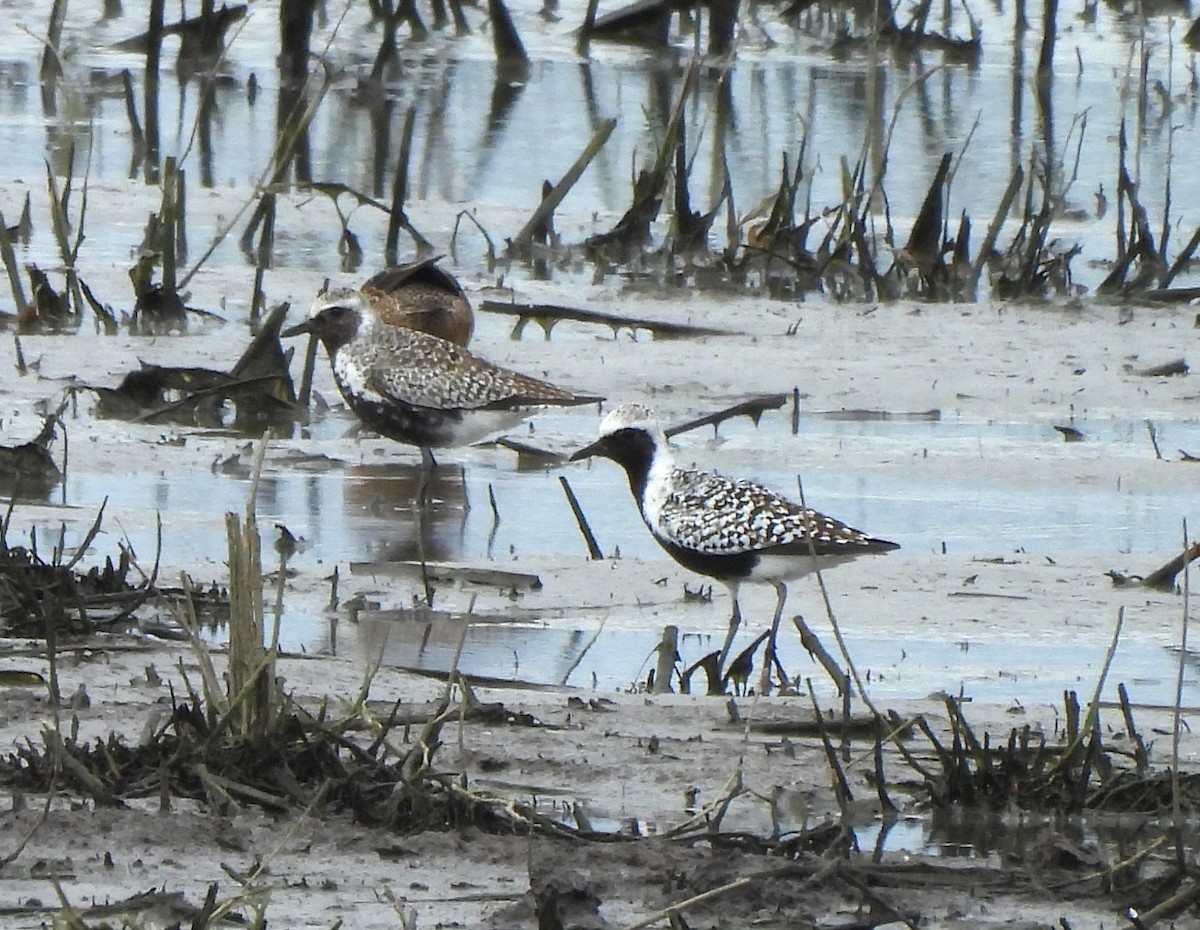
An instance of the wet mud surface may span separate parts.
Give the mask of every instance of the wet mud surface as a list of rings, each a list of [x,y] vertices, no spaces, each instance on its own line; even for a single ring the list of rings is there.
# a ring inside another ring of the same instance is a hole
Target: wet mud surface
[[[1129,766],[1134,738],[1117,702],[1124,683],[1154,771],[1169,768],[1177,729],[1179,770],[1196,771],[1196,658],[1184,644],[1183,594],[1115,584],[1107,572],[1145,576],[1179,552],[1199,519],[1200,393],[1190,375],[1145,373],[1196,353],[1195,307],[1098,298],[1094,290],[1111,266],[1113,228],[1095,202],[1101,183],[1112,197],[1121,85],[1138,31],[1112,10],[1063,32],[1060,64],[1078,47],[1086,65],[1079,80],[1062,64],[1053,119],[1038,124],[1021,86],[1033,37],[1013,43],[1008,15],[984,9],[985,55],[976,69],[928,56],[886,68],[885,93],[871,101],[862,60],[832,60],[824,40],[754,10],[730,78],[738,128],[729,138],[734,189],[744,210],[777,188],[781,158],[810,126],[814,204],[838,201],[839,170],[918,70],[946,65],[909,97],[892,144],[890,207],[909,226],[942,151],[960,147],[981,104],[1010,97],[984,113],[951,192],[951,212],[970,207],[982,232],[1013,168],[1039,143],[1065,149],[1076,114],[1090,106],[1089,141],[1059,232],[1085,244],[1071,292],[1048,302],[839,302],[826,295],[788,296],[663,278],[651,263],[599,268],[568,247],[548,263],[488,263],[483,237],[453,223],[467,209],[498,242],[529,219],[544,179],[561,176],[602,116],[619,116],[617,135],[560,208],[555,227],[568,244],[610,227],[628,204],[630,159],[647,150],[682,68],[674,58],[623,45],[601,46],[582,73],[569,29],[526,8],[513,11],[538,46],[531,72],[504,97],[486,31],[407,43],[383,111],[355,103],[353,90],[380,38],[356,5],[330,51],[335,87],[311,129],[314,174],[387,199],[401,119],[379,117],[414,106],[418,128],[409,213],[473,302],[553,304],[703,327],[721,334],[674,338],[570,320],[513,337],[513,315],[479,310],[472,349],[491,361],[576,389],[650,404],[673,425],[759,395],[781,394],[781,407],[676,437],[678,459],[761,481],[827,512],[903,547],[826,574],[831,617],[812,578],[793,585],[786,616],[801,615],[836,655],[835,623],[876,707],[952,732],[943,694],[959,697],[975,731],[1002,745],[1016,728],[1061,747],[1068,724],[1064,690],[1086,705],[1103,674],[1099,723],[1112,757]],[[789,627],[779,645],[795,694],[766,698],[645,693],[663,627],[678,626],[681,666],[720,646],[730,605],[723,589],[671,563],[644,531],[620,469],[608,462],[553,466],[493,443],[439,453],[428,520],[434,604],[423,604],[413,500],[419,453],[357,430],[320,356],[312,418],[270,436],[256,496],[266,572],[278,568],[277,523],[297,540],[282,588],[280,678],[300,706],[349,705],[371,667],[370,716],[434,707],[453,668],[511,716],[449,724],[435,760],[448,779],[608,840],[489,833],[470,821],[410,835],[358,824],[347,813],[175,800],[166,811],[154,791],[107,807],[66,786],[51,799],[5,791],[3,854],[31,840],[0,873],[6,927],[46,926],[67,900],[95,927],[114,915],[91,908],[153,890],[137,909],[145,926],[188,924],[212,882],[245,915],[262,906],[272,926],[480,926],[628,926],[672,904],[715,891],[684,913],[689,927],[754,926],[1112,926],[1168,897],[1156,885],[1174,854],[1146,812],[1065,817],[1054,809],[987,813],[932,803],[930,786],[892,742],[881,751],[893,812],[878,798],[874,737],[847,736],[841,758],[850,796],[840,795],[824,743],[808,722],[814,705],[836,718],[842,698]],[[90,315],[75,333],[0,333],[0,445],[27,443],[66,398],[54,456],[65,472],[36,495],[18,495],[6,519],[8,546],[78,547],[105,506],[83,567],[124,550],[165,584],[227,582],[226,513],[245,509],[258,431],[100,418],[94,385],[113,386],[143,362],[229,369],[249,342],[255,263],[236,246],[266,155],[252,140],[274,135],[275,6],[255,6],[217,85],[220,117],[188,158],[190,257],[218,242],[187,284],[188,304],[212,313],[162,335],[106,334]],[[57,114],[43,111],[35,72],[44,22],[5,25],[4,216],[11,225],[28,190],[35,233],[16,255],[62,276],[41,157],[82,184],[82,152],[91,151],[81,275],[120,320],[132,311],[127,271],[161,193],[132,164],[119,70],[144,68],[144,58],[112,45],[134,31],[133,16],[76,22]],[[61,708],[35,687],[4,685],[0,740],[5,755],[57,723],[87,741],[115,732],[134,743],[165,720],[196,667],[195,653],[158,635],[170,612],[155,604],[120,631],[58,642]],[[381,265],[386,215],[361,203],[348,214],[366,257],[343,265],[338,217],[326,196],[299,185],[278,197],[273,262],[263,273],[264,296],[299,321],[325,281],[355,286]],[[1152,72],[1171,88],[1140,127],[1143,196],[1162,198],[1170,123],[1179,152],[1197,132],[1185,61],[1161,57]],[[595,437],[601,408],[543,413],[508,437],[563,458]],[[162,98],[163,153],[184,153],[203,95],[172,78]],[[47,674],[44,639],[29,633],[3,640],[2,670]],[[768,624],[774,592],[746,587],[742,646]],[[1193,175],[1177,172],[1173,196],[1188,238],[1200,201]],[[591,560],[559,481],[568,478],[605,558]],[[717,157],[704,148],[692,189],[717,197]],[[707,819],[734,793],[716,831],[677,832]],[[1183,817],[1178,840],[1193,861],[1195,818]],[[228,631],[218,625],[207,640],[221,663]],[[916,761],[932,768],[937,752],[916,736]],[[1147,867],[1124,885],[1120,865],[1135,857]],[[1154,19],[1150,33],[1164,41],[1180,28]],[[264,84],[257,104],[246,94],[251,72]],[[418,725],[390,737],[409,747]],[[1185,901],[1174,925],[1195,923]]]

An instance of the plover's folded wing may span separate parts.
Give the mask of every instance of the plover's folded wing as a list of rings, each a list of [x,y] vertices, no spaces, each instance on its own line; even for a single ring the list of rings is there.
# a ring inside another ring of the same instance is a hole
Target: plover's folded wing
[[[398,403],[438,410],[504,409],[543,404],[557,405],[589,402],[591,399],[553,385],[492,364],[445,340],[399,327],[379,327],[369,340],[356,341],[342,348],[336,363],[344,380],[351,381],[350,368],[359,368],[364,391],[375,394],[386,403]]]
[[[728,478],[718,474],[676,468],[672,474],[673,489],[666,496],[659,515],[659,530],[675,544],[707,554],[730,554],[772,551],[782,554],[802,555],[814,550],[818,556],[876,552],[897,548],[896,544],[870,536],[818,511],[806,508],[756,483]]]

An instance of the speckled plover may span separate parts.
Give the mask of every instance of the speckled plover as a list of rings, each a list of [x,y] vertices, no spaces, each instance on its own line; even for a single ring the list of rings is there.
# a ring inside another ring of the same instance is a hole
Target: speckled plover
[[[896,543],[870,536],[839,521],[787,499],[758,484],[713,473],[678,467],[652,410],[637,404],[625,404],[609,412],[600,423],[599,440],[572,454],[572,461],[599,455],[613,460],[624,468],[643,519],[656,541],[683,567],[721,581],[729,590],[733,603],[728,632],[718,658],[718,673],[723,668],[741,619],[737,590],[743,581],[765,581],[775,586],[777,601],[768,648],[768,663],[773,659],[775,639],[787,594],[786,582],[866,555],[886,552],[900,547]]]
[[[351,298],[318,297],[307,320],[281,333],[284,338],[311,332],[325,345],[337,386],[352,411],[366,427],[396,441],[421,448],[422,465],[415,498],[423,581],[427,602],[432,604],[432,591],[425,568],[425,512],[427,492],[435,464],[431,449],[466,445],[506,429],[544,407],[578,405],[601,400],[491,364],[453,342],[388,320],[375,304],[351,293]]]
[[[401,326],[433,335],[460,346],[465,346],[470,342],[474,327],[474,315],[466,295],[456,278],[438,265],[440,255],[388,268],[374,275],[357,289],[342,287],[328,289],[318,296],[315,306],[321,308],[343,307],[361,312],[369,311],[380,324]]]
[[[308,320],[281,333],[284,337],[313,332],[326,347],[337,386],[351,409],[367,428],[400,442],[420,447],[428,465],[432,449],[465,445],[515,425],[541,407],[577,405],[596,402],[601,398],[582,394],[489,363],[464,348],[439,337],[384,321],[372,306],[361,302],[330,302],[324,295],[315,302]]]

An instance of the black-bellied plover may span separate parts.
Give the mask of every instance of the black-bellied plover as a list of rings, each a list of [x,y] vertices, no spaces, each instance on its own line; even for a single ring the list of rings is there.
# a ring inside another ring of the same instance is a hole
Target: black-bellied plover
[[[388,268],[371,277],[357,289],[342,287],[328,289],[318,296],[315,306],[323,308],[342,307],[360,312],[369,311],[380,324],[401,326],[433,335],[460,346],[468,345],[474,329],[474,315],[464,290],[454,276],[440,267],[436,256]]]
[[[283,338],[311,332],[325,345],[337,386],[352,411],[367,428],[399,442],[420,447],[422,460],[415,501],[423,578],[427,602],[432,604],[432,591],[425,568],[425,506],[435,463],[431,450],[468,444],[509,428],[544,407],[580,405],[601,400],[491,364],[456,343],[388,320],[373,301],[351,298],[318,297],[307,320],[281,333]]]
[[[439,337],[384,321],[371,305],[360,302],[331,302],[321,296],[314,304],[308,320],[281,333],[284,337],[313,332],[326,347],[335,380],[348,405],[365,427],[400,442],[420,447],[428,462],[431,449],[465,445],[509,428],[543,407],[579,405],[601,400],[596,396],[581,394],[489,363],[464,348]]]
[[[678,467],[653,411],[639,404],[625,404],[609,412],[601,422],[598,440],[573,454],[572,461],[599,455],[613,460],[624,468],[643,520],[657,542],[683,567],[718,580],[728,587],[733,603],[728,632],[717,661],[718,675],[723,669],[741,619],[738,597],[739,586],[746,581],[764,581],[773,584],[778,597],[768,645],[767,665],[773,660],[775,640],[787,594],[786,582],[866,555],[882,553],[899,548],[898,544],[868,535],[822,513],[799,505],[758,484],[714,473]]]

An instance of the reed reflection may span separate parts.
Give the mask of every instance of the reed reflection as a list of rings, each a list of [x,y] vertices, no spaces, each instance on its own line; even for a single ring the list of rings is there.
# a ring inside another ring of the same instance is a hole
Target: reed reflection
[[[511,47],[492,58],[460,54],[448,31],[467,32],[460,3],[428,2],[376,4],[336,35],[314,0],[278,5],[278,42],[259,16],[233,32],[212,17],[164,23],[165,3],[155,0],[147,18],[129,16],[130,32],[149,24],[148,30],[114,49],[138,54],[124,98],[100,93],[106,62],[88,63],[83,113],[72,113],[48,98],[65,116],[45,132],[57,172],[69,147],[94,132],[92,178],[111,179],[115,152],[123,174],[131,170],[156,185],[169,155],[206,188],[228,178],[235,185],[257,185],[265,172],[273,195],[302,197],[309,183],[366,192],[381,201],[397,176],[395,154],[405,128],[395,114],[412,113],[411,199],[482,206],[481,225],[493,232],[486,209],[536,210],[543,180],[558,178],[579,154],[580,141],[614,116],[620,122],[571,193],[572,218],[627,211],[632,176],[654,159],[692,48],[722,49],[735,13],[741,29],[733,63],[708,58],[687,106],[687,181],[697,211],[720,201],[728,172],[732,200],[743,207],[761,203],[778,188],[782,160],[806,141],[812,206],[817,212],[842,202],[839,160],[854,164],[866,149],[868,173],[886,176],[890,209],[906,219],[920,210],[920,186],[907,181],[925,176],[931,158],[963,146],[977,111],[981,119],[973,150],[963,156],[954,197],[988,214],[1033,143],[1041,161],[1068,132],[1056,128],[1055,115],[1088,112],[1091,136],[1113,149],[1123,98],[1085,53],[1110,28],[1133,56],[1147,48],[1129,82],[1137,96],[1136,146],[1147,190],[1164,187],[1173,125],[1191,128],[1198,104],[1171,92],[1183,74],[1180,64],[1148,57],[1170,28],[1146,21],[1146,40],[1133,33],[1132,19],[1091,2],[1077,30],[1061,32],[1079,60],[1064,89],[1052,66],[1057,11],[1047,2],[1037,25],[1027,22],[1025,4],[982,3],[969,40],[959,6],[922,4],[919,10],[872,0],[837,8],[793,3],[780,19],[728,0],[682,19],[673,10],[653,27],[657,47],[563,63],[566,27],[521,27],[541,44],[531,65]],[[39,85],[60,93],[73,78],[69,56],[65,74],[39,74],[27,64],[24,84],[3,87],[15,110],[37,109]],[[9,125],[2,131],[18,177],[40,168],[46,144],[26,144]],[[263,61],[278,69],[278,87],[266,111],[274,126],[258,126],[251,99]],[[1099,152],[1079,168],[1078,189],[1112,188],[1112,159]],[[313,237],[291,236],[289,261],[316,264],[332,256],[314,254]],[[1193,177],[1177,172],[1171,196],[1191,204],[1197,189]],[[359,230],[366,262],[377,260],[367,224],[383,225],[369,208]],[[1028,90],[1027,40],[1039,35],[1038,81]],[[334,40],[319,67],[311,56],[313,38]],[[994,171],[995,155],[1008,147],[1010,172]],[[427,27],[443,30],[438,49],[423,44]],[[179,41],[174,73],[160,67]],[[1027,92],[1035,108],[1035,122],[1025,126]],[[115,142],[99,134],[128,123]],[[555,263],[543,261],[534,273],[555,274]],[[196,143],[192,158],[168,150]],[[326,100],[315,80],[331,77]],[[5,77],[16,72],[15,64],[0,63]],[[195,78],[197,97],[182,93]],[[315,107],[312,123],[299,117]],[[1009,97],[1009,108],[989,104]],[[256,210],[251,226],[267,218]]]
[[[462,614],[419,608],[360,612],[358,622],[351,628],[362,654],[390,666],[445,675],[452,670],[469,677],[473,683],[501,683],[563,686],[577,682],[571,680],[582,662],[597,642],[596,632],[590,629],[549,627],[538,623],[508,623],[497,617],[469,618]],[[609,647],[603,656],[592,656],[592,661],[624,670],[629,654]]]

